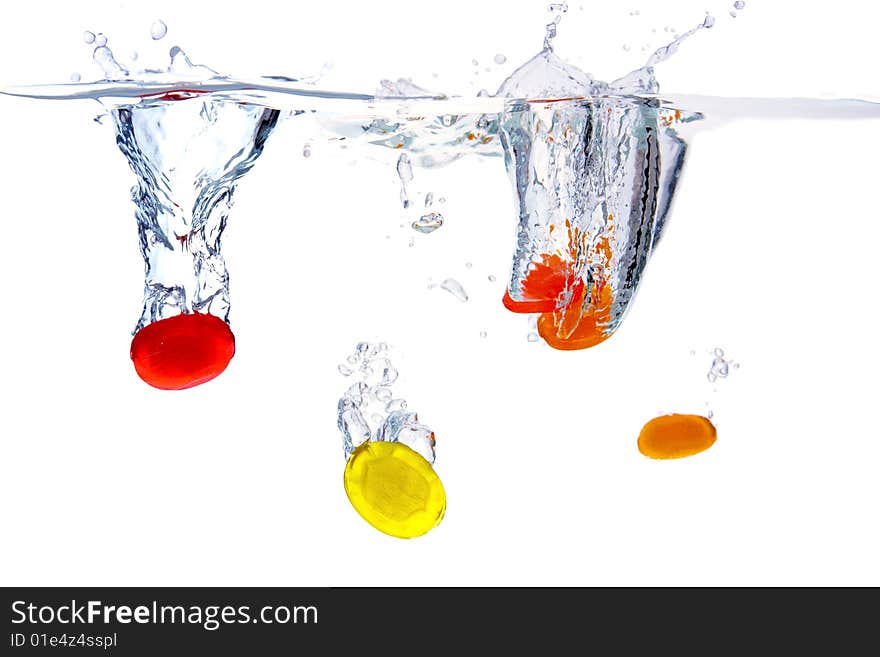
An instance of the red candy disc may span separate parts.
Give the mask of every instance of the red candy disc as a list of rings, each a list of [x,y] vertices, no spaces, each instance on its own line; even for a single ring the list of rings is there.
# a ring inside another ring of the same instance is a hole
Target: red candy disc
[[[208,314],[193,313],[178,315],[148,324],[135,334],[131,344],[131,357],[136,371],[140,378],[151,386],[165,390],[178,390],[193,387],[211,380],[224,371],[235,352],[234,336],[226,323],[218,317]]]

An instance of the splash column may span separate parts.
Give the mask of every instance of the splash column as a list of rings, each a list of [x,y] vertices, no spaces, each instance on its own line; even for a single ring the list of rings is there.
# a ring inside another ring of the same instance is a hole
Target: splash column
[[[659,238],[685,155],[685,145],[670,128],[676,115],[648,99],[616,97],[509,102],[500,122],[506,166],[514,189],[518,214],[516,250],[504,305],[513,312],[540,313],[537,330],[550,346],[564,351],[593,347],[610,337],[621,323],[636,290],[651,251]]]
[[[144,303],[131,345],[131,356],[137,374],[147,383],[159,389],[179,390],[205,383],[222,373],[235,353],[235,340],[229,326],[229,279],[220,247],[237,180],[251,169],[278,120],[279,111],[255,105],[217,100],[203,93],[177,91],[143,99],[139,104],[114,110],[117,142],[138,180],[132,192],[145,271]]]

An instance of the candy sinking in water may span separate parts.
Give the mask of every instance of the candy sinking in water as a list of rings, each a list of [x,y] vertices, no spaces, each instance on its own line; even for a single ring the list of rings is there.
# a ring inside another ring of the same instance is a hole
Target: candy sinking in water
[[[423,535],[438,525],[443,519],[446,508],[446,494],[441,481],[429,463],[417,453],[402,443],[380,442],[366,442],[356,449],[346,465],[344,473],[344,487],[349,501],[362,518],[381,532],[397,538],[413,538]]]
[[[136,372],[140,378],[154,387],[165,390],[177,390],[189,388],[210,381],[225,369],[235,352],[234,336],[226,323],[214,315],[196,313],[174,316],[151,323],[136,333],[131,344],[131,356]]]
[[[539,313],[538,333],[552,347],[566,351],[592,347],[609,338],[621,323],[635,293],[648,258],[660,238],[684,160],[685,144],[672,127],[685,118],[680,111],[666,109],[648,95],[659,91],[651,66],[669,57],[686,37],[712,25],[708,15],[702,23],[654,53],[644,66],[611,83],[601,82],[559,58],[552,49],[556,20],[548,26],[544,50],[516,70],[499,88],[497,95],[510,98],[499,120],[505,163],[517,200],[517,239],[510,280],[501,302],[512,312]]]
[[[427,167],[443,165],[469,153],[494,157],[502,154],[518,200],[516,250],[503,302],[510,311],[540,314],[534,331],[556,349],[581,349],[601,343],[617,329],[630,304],[647,261],[661,234],[685,155],[685,144],[674,131],[676,125],[700,117],[661,105],[650,65],[668,57],[687,35],[710,25],[709,19],[653,54],[647,65],[610,84],[598,81],[555,56],[551,42],[566,5],[554,6],[544,50],[514,71],[492,99],[481,95],[478,111],[450,109],[447,97],[434,94],[406,80],[384,81],[376,96],[322,92],[287,79],[267,78],[257,83],[232,80],[191,62],[179,47],[172,48],[168,76],[157,82],[132,78],[104,44],[92,53],[105,72],[103,83],[39,97],[110,99],[119,144],[139,180],[134,192],[142,254],[147,266],[143,312],[135,330],[178,315],[209,314],[229,323],[228,277],[219,244],[237,181],[253,164],[284,108],[292,115],[343,101],[362,110],[366,101],[378,114],[367,126],[360,115],[344,138],[406,151],[395,154],[402,203],[409,208],[414,164]],[[440,213],[428,212],[410,225],[418,232],[430,232],[443,225]],[[460,283],[451,277],[439,285],[464,303],[469,297]],[[414,117],[408,100],[402,95],[427,103]],[[425,210],[434,204],[432,192],[425,195]],[[378,112],[385,102],[394,112]],[[99,41],[93,32],[85,40]]]
[[[645,424],[638,437],[638,449],[642,454],[651,458],[664,460],[689,457],[709,449],[716,442],[716,428],[709,419],[700,415],[678,414],[670,414],[656,417]]]
[[[228,324],[229,303],[228,276],[220,247],[237,180],[251,169],[278,119],[279,111],[241,103],[223,103],[195,94],[181,94],[176,97],[163,96],[161,100],[113,109],[118,144],[137,179],[133,192],[142,255],[146,264],[144,305],[131,348],[137,374],[148,384],[165,389],[183,389],[208,381],[222,372],[235,350],[213,347],[218,338],[233,344]],[[149,367],[137,362],[141,344],[147,344]],[[181,345],[188,345],[197,356],[190,358]],[[211,362],[204,361],[211,353],[217,357]],[[138,337],[148,329],[149,339]]]
[[[441,481],[432,467],[435,459],[435,433],[420,421],[416,413],[408,409],[405,399],[393,397],[392,385],[398,381],[398,372],[390,360],[388,345],[363,342],[357,345],[354,355],[358,369],[353,374],[362,379],[349,386],[338,402],[337,425],[341,433],[346,464],[343,481],[347,496],[354,509],[372,526],[386,534],[400,538],[412,538],[422,535],[442,521],[446,506],[446,495]]]
[[[685,145],[666,124],[668,116],[657,107],[626,99],[516,103],[502,115],[502,138],[506,164],[520,205],[517,244],[510,281],[502,301],[511,312],[541,313],[537,330],[551,347],[567,350],[589,348],[609,338],[624,318],[652,249],[659,240],[684,157]]]

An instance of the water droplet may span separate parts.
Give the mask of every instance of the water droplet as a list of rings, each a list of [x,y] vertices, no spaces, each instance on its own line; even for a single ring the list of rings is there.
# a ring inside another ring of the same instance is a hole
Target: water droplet
[[[531,343],[538,342],[539,338],[538,334],[534,332],[530,332],[527,336],[527,341]]]
[[[740,10],[744,9],[745,5],[745,2],[741,0],[737,0],[733,5],[735,9]]]
[[[488,275],[488,277],[487,277],[489,282],[494,282],[496,281],[496,277],[493,275]]]
[[[695,356],[696,355],[696,351],[692,349],[690,352],[689,352],[691,356]]]
[[[470,262],[466,262],[465,265],[465,266],[467,269],[471,269],[473,266],[474,265]]]
[[[506,63],[507,59],[505,55],[499,53],[494,56],[494,62],[498,65],[502,65]]]
[[[719,348],[715,348],[713,351],[714,356],[720,358],[724,356],[724,352],[723,349]]]
[[[72,72],[70,76],[70,80],[73,82],[79,82],[81,79],[81,75],[77,72]]]
[[[379,352],[383,352],[388,350],[388,344],[384,342],[380,342],[378,346],[378,350]]]
[[[93,32],[89,31],[85,31],[83,34],[83,39],[86,44],[94,44],[96,36]]]
[[[356,346],[356,353],[362,356],[368,352],[370,347],[369,343],[365,342],[359,342]]]
[[[703,26],[704,27],[708,29],[713,27],[715,23],[715,18],[710,15],[707,15],[704,20],[702,24]]]
[[[384,420],[382,416],[376,413],[375,413],[371,416],[371,420],[376,424],[382,424]]]
[[[530,315],[528,319],[528,327],[534,331],[537,329],[538,315]]]
[[[374,395],[378,401],[385,403],[389,402],[392,398],[392,391],[388,388],[381,387],[374,391]]]
[[[94,44],[98,47],[106,46],[107,42],[107,37],[102,33],[95,35]]]
[[[479,66],[479,64],[478,60],[474,59],[472,59],[472,65],[476,67],[477,66]]]
[[[309,144],[305,144],[303,147],[302,153],[303,157],[307,158],[310,157],[311,153],[311,149]]]
[[[344,376],[350,376],[353,372],[350,368],[345,365],[341,364],[338,367],[338,371]]]
[[[480,337],[482,338],[486,338],[487,336],[487,332],[485,331],[481,331],[480,333]]]
[[[435,212],[431,212],[422,216],[417,220],[412,222],[411,227],[418,232],[425,234],[432,233],[443,225],[444,220],[441,214]]]
[[[629,44],[624,44],[621,48],[625,51],[629,51],[631,47]]]
[[[129,58],[132,61],[137,61],[139,54],[137,51],[131,51]]]
[[[167,32],[167,26],[164,21],[160,20],[156,20],[151,26],[150,31],[151,38],[154,40],[159,40],[166,36]]]
[[[736,11],[731,10],[730,12],[729,10],[729,14],[732,18],[736,18],[737,16],[737,15]]]
[[[438,200],[438,202],[442,204],[446,202],[446,201],[445,197],[440,197]]]
[[[433,202],[433,198],[434,198],[433,192],[428,192],[425,197],[425,208],[430,208]]]
[[[355,365],[358,361],[359,360],[358,356],[353,354],[354,355],[348,355],[346,359],[349,364]]]
[[[447,278],[441,283],[440,287],[449,292],[458,299],[463,302],[468,301],[468,296],[462,285],[456,280],[451,278]]]
[[[415,240],[411,238],[408,243],[408,247],[414,247],[415,245]]]

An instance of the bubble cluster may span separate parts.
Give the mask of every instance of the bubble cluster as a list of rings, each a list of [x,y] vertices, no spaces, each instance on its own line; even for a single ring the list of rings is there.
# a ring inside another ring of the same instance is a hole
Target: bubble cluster
[[[713,383],[720,379],[727,378],[731,369],[738,369],[738,364],[731,360],[725,358],[724,350],[720,348],[715,348],[712,352],[713,359],[711,363],[710,368],[707,374],[707,378],[709,382]]]
[[[402,397],[395,395],[394,387],[400,375],[391,360],[390,350],[387,343],[360,342],[338,367],[339,373],[353,380],[338,402],[337,424],[342,434],[345,456],[347,460],[357,447],[369,440],[399,442],[404,444],[431,463],[435,460],[433,430],[419,422],[417,414],[408,409],[407,401]]]

